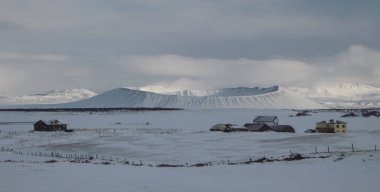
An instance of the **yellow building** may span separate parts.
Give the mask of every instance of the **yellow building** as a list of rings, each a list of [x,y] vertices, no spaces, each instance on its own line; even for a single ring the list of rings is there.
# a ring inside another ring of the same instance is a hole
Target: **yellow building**
[[[347,123],[342,121],[338,121],[330,120],[328,122],[324,121],[323,121],[316,123],[316,132],[319,133],[346,133],[347,131]]]

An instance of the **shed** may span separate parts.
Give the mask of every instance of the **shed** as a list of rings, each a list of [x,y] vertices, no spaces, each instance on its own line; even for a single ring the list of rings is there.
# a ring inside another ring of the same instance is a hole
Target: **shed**
[[[210,127],[210,131],[222,131],[231,130],[232,128],[232,124],[218,124],[214,125],[211,129]]]
[[[312,116],[306,111],[301,111],[303,112],[299,112],[295,115],[298,117],[303,116]]]
[[[278,125],[279,121],[277,117],[278,116],[257,116],[253,121],[254,125],[256,123],[262,124],[264,123],[268,125],[269,126],[271,126]]]
[[[248,129],[248,131],[254,132],[258,132],[271,131],[272,129],[267,125],[263,123],[248,123],[243,126]]]
[[[64,123],[59,121],[60,120],[54,120],[46,121],[40,120],[35,123],[34,124],[34,131],[66,131],[67,129],[67,124]]]

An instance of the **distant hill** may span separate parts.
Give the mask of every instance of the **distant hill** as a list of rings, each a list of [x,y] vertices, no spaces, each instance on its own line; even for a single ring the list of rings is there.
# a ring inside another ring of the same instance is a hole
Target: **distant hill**
[[[5,105],[10,105],[31,104],[48,104],[63,103],[81,100],[84,99],[97,95],[97,94],[89,90],[83,89],[68,89],[66,90],[53,90],[46,93],[21,96],[0,96],[0,104]]]

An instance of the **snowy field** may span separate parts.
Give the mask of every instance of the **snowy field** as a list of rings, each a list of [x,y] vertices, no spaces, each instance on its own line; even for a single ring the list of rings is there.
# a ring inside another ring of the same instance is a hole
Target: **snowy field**
[[[285,110],[219,109],[217,110],[201,110],[134,112],[80,113],[58,112],[54,113],[34,112],[0,112],[0,191],[147,191],[301,191],[380,191],[377,179],[380,175],[380,155],[375,146],[380,146],[380,119],[359,117],[349,118],[339,118],[343,113],[333,112],[320,112],[304,117],[289,117],[297,112]],[[277,115],[281,124],[293,125],[297,133],[283,133],[269,132],[259,133],[247,132],[225,133],[208,131],[211,126],[218,123],[230,123],[240,125],[251,122],[257,115]],[[307,134],[305,130],[314,128],[316,121],[335,119],[347,122],[349,132],[345,134]],[[315,149],[329,158],[317,158],[286,162],[281,161],[241,165],[227,165],[227,162],[239,162],[266,157],[280,158],[291,153],[299,153],[305,156],[315,153]],[[74,132],[33,132],[33,123],[39,120],[58,119],[67,123]],[[85,163],[70,163],[74,156],[84,158],[95,157]],[[169,168],[154,167],[160,164],[183,165],[185,167]],[[199,167],[189,167],[199,163],[209,163],[213,166]],[[144,166],[132,166],[136,164],[142,163]],[[352,144],[355,151],[363,152],[352,152]],[[45,163],[51,161],[55,163]]]

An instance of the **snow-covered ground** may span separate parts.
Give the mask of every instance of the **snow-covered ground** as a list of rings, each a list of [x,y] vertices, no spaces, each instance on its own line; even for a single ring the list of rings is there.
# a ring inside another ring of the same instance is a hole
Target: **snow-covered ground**
[[[105,191],[111,192],[116,191],[147,192],[155,191],[160,192],[164,191],[171,192],[233,192],[269,191],[316,192],[324,191],[335,192],[356,192],[360,191],[367,192],[378,192],[380,188],[378,181],[380,168],[380,154],[360,154],[335,162],[331,160],[308,160],[301,162],[277,163],[233,166],[216,166],[201,168],[168,168],[138,167],[119,165],[112,166],[87,164],[76,164],[60,163],[48,164],[0,163],[0,190],[8,192],[49,192],[53,191],[57,192],[78,191],[84,192]]]
[[[380,171],[380,155],[378,151],[374,151],[375,145],[380,146],[380,118],[340,118],[341,112],[320,112],[304,117],[289,117],[297,112],[286,110],[229,109],[203,110],[136,112],[80,113],[58,112],[54,113],[34,112],[0,112],[0,147],[14,151],[0,150],[0,191],[65,191],[69,190],[90,191],[251,191],[379,191],[378,179]],[[296,129],[296,133],[281,133],[269,132],[259,133],[247,132],[233,133],[211,132],[207,130],[216,123],[230,123],[240,125],[251,121],[256,115],[278,115],[281,124],[290,124]],[[315,148],[325,156],[330,149],[332,157],[323,159],[319,158],[288,162],[281,161],[246,165],[225,165],[229,162],[237,162],[264,157],[280,158],[291,153],[300,153],[305,156],[315,153]],[[302,132],[315,127],[316,122],[333,118],[348,122],[348,134],[309,134]],[[69,124],[69,128],[75,129],[73,133],[57,132],[30,132],[33,128],[32,123],[40,119],[59,119]],[[87,163],[70,163],[64,158],[50,157],[51,152],[62,155],[92,155],[98,157]],[[161,168],[148,166],[161,164],[190,165],[209,162],[214,166],[200,167]],[[138,163],[142,162],[143,166],[124,165],[125,161]],[[367,151],[352,153],[352,143],[356,151],[363,150]],[[104,162],[104,158],[110,165],[94,164]],[[56,163],[43,163],[50,160],[56,160]],[[346,155],[339,161],[341,153]]]

